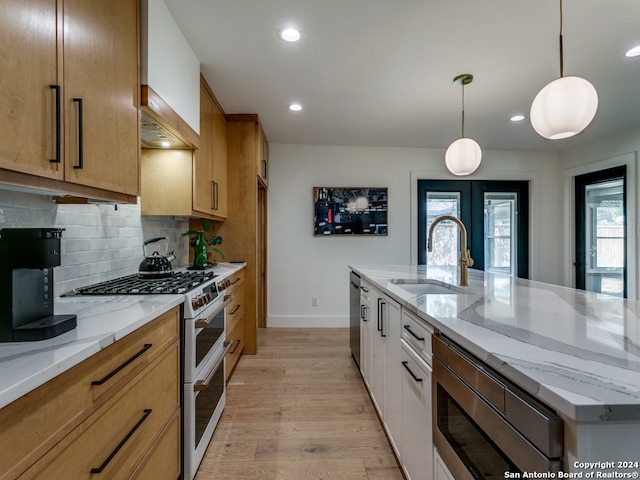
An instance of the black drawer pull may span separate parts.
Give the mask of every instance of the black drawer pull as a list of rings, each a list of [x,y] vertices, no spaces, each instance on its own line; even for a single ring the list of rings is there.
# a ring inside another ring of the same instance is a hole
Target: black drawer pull
[[[235,314],[241,306],[239,303],[238,305],[236,305],[234,309],[229,313],[231,315]]]
[[[241,277],[237,277],[235,280],[230,283],[230,285],[234,285],[241,280]]]
[[[422,378],[417,377],[408,366],[408,362],[406,361],[402,361],[402,364],[416,382],[422,382]]]
[[[426,339],[423,337],[418,336],[415,332],[413,332],[410,325],[404,325],[404,329],[408,331],[413,337],[419,341],[423,341]]]
[[[120,442],[111,453],[99,467],[92,468],[91,471],[92,474],[97,473],[101,473],[124,445],[128,440],[142,424],[145,421],[152,411],[152,409],[145,409],[143,415],[134,426]]]
[[[239,346],[241,342],[239,339],[235,341],[237,342],[233,349],[233,350],[230,351],[229,354],[234,354]]]
[[[152,344],[145,344],[141,350],[136,353],[131,357],[101,379],[92,381],[92,385],[96,386],[97,385],[102,385],[123,369],[134,361],[152,347]]]
[[[61,90],[59,85],[50,85],[50,89],[54,90],[55,94],[55,157],[49,161],[55,163],[61,163]]]

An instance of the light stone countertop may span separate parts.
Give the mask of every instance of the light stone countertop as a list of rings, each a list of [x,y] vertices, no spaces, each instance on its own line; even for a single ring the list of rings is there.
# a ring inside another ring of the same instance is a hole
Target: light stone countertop
[[[165,294],[159,295],[75,296],[66,296],[55,298],[54,314],[77,314],[77,328],[51,339],[37,341],[0,343],[0,409],[69,369],[180,304],[184,302],[184,294]],[[244,264],[220,264],[214,269],[218,280],[223,279],[244,267]]]
[[[474,270],[469,270],[469,287],[458,287],[470,292],[465,294],[412,295],[389,280],[431,278],[457,285],[457,275],[443,269],[420,266],[354,266],[350,268],[479,358],[509,379],[566,417],[579,422],[640,421],[640,303],[610,296]]]
[[[0,408],[5,406],[69,369],[183,302],[184,295],[157,295],[145,296],[124,295],[120,296],[81,296],[56,298],[54,305],[54,314],[77,314],[77,328],[56,337],[42,341],[0,343]]]

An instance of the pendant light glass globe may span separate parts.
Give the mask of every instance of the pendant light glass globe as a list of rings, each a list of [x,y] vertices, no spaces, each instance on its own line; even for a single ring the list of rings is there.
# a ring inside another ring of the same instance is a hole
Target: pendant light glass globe
[[[590,82],[580,77],[570,76],[558,78],[546,85],[536,96],[531,106],[530,115],[531,124],[537,133],[548,139],[559,139],[571,137],[579,133],[589,125],[595,116],[598,105],[598,96],[595,88]]]
[[[475,171],[481,163],[482,153],[480,146],[475,140],[464,136],[464,87],[473,81],[473,75],[469,74],[462,74],[454,77],[453,84],[462,86],[462,126],[461,137],[453,142],[446,151],[445,156],[445,164],[448,170],[453,174],[459,176],[469,175]]]
[[[468,175],[474,172],[480,165],[482,157],[482,152],[478,143],[473,139],[464,137],[458,139],[451,144],[446,151],[445,156],[445,165],[452,174],[460,176]]]

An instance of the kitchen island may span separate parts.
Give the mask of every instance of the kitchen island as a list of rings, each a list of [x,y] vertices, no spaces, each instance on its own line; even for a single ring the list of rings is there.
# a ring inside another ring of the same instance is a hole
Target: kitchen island
[[[469,287],[459,287],[447,294],[416,294],[405,288],[397,279],[413,282],[431,278],[457,286],[457,272],[444,269],[419,266],[350,266],[353,271],[423,320],[557,413],[564,421],[564,471],[585,472],[580,462],[640,462],[640,303],[614,297],[474,270],[469,270]]]

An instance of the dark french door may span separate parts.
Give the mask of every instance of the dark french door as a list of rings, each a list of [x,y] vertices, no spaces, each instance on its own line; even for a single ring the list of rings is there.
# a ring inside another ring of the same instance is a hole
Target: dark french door
[[[590,173],[575,177],[576,256],[575,260],[576,288],[623,297],[627,297],[626,226],[626,165]]]
[[[473,268],[489,271],[500,272],[528,279],[528,214],[529,206],[528,181],[471,181],[449,180],[418,180],[418,264],[437,265],[456,265],[459,254],[459,232],[455,224],[443,222],[437,226],[434,235],[433,253],[426,254],[426,242],[428,229],[434,219],[442,215],[452,215],[460,219],[465,225],[468,235],[468,247],[474,262]]]

